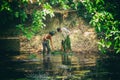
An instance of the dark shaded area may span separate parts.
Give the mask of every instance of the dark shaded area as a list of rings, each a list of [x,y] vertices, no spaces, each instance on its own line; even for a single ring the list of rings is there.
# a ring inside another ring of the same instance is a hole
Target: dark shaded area
[[[20,43],[19,39],[15,39],[15,37],[3,37],[5,38],[0,38],[0,79],[3,80],[16,80],[18,78],[22,78],[26,76],[24,74],[26,73],[23,71],[19,70],[20,68],[25,66],[23,62],[21,62],[13,61],[13,57],[20,54],[19,49],[20,51]]]
[[[89,22],[91,19],[93,15],[90,14],[87,10],[83,4],[84,3],[79,2],[78,7],[77,5],[78,10],[77,14],[78,12],[78,16],[82,17],[86,22],[86,23],[90,23]]]
[[[11,0],[13,1],[7,0],[1,0],[0,3],[0,7],[2,8],[0,12],[0,23],[1,21],[0,26],[2,28],[12,27],[15,28],[14,24],[16,24],[21,23],[22,19],[21,17],[23,17],[22,12],[23,14],[24,9],[23,11],[23,6],[20,7],[19,5],[22,4],[17,0]],[[17,12],[21,12],[21,15],[18,15],[17,17]]]
[[[0,52],[0,79],[3,80],[16,80],[16,78],[22,78],[26,76],[24,74],[26,73],[18,70],[16,69],[20,69],[17,67],[22,67],[23,65],[22,61],[21,63],[19,62],[12,61],[12,57],[16,54],[17,54],[19,53],[11,52]]]
[[[10,51],[14,52],[12,51],[16,52],[19,52],[20,48],[20,43],[19,39],[8,39],[10,38],[6,39],[8,38],[2,38],[4,39],[0,39],[0,52],[12,52]]]
[[[95,65],[94,69],[90,70],[92,71],[87,74],[86,73],[86,78],[85,76],[83,80],[86,80],[90,78],[93,80],[120,80],[120,57],[119,59],[120,55],[119,54],[117,55],[118,54],[109,53],[106,55],[103,54],[100,59],[99,58],[96,62],[96,67]]]
[[[113,15],[116,20],[120,20],[120,16],[119,15],[120,11],[119,7],[120,9],[120,0],[103,0],[105,1],[105,5],[106,11],[107,11],[113,14]]]
[[[28,77],[26,76],[32,73],[36,73],[40,71],[41,69],[40,64],[36,64],[34,61],[30,60],[16,60],[15,58],[15,60],[12,58],[18,54],[20,53],[14,52],[0,52],[0,80],[18,80],[16,79],[21,80],[21,79],[25,80],[29,80],[27,79]]]

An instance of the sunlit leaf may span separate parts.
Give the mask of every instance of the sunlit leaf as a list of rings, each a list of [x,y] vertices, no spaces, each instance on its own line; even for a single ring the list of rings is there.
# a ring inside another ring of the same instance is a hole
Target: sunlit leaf
[[[108,48],[111,46],[112,42],[108,41],[106,45],[107,49]]]

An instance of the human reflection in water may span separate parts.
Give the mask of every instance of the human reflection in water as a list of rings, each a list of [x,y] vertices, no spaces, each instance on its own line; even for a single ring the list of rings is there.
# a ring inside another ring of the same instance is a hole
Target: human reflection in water
[[[52,69],[52,65],[50,56],[45,56],[43,59],[43,68],[46,72],[46,70],[51,70]]]
[[[70,65],[71,63],[71,59],[69,58],[69,54],[68,54],[64,52],[63,53],[61,56],[62,58],[62,64],[66,65]]]

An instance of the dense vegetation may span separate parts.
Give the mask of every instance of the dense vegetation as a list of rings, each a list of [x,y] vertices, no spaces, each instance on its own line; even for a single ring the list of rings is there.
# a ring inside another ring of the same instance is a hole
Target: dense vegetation
[[[115,17],[118,16],[119,11],[120,12],[118,8],[120,6],[118,0],[117,3],[113,1],[106,2],[105,0],[105,2],[102,0],[97,0],[94,2],[89,2],[89,0],[87,0],[85,4],[85,6],[86,6],[89,13],[92,14],[93,14],[93,15],[90,21],[90,24],[95,27],[97,33],[99,38],[100,38],[99,46],[99,50],[100,50],[104,53],[110,52],[111,54],[111,52],[114,53],[119,53],[120,51],[120,46],[119,42],[120,38],[120,30],[119,32],[120,28],[119,29],[120,24],[119,17]],[[111,5],[113,6],[108,6]]]
[[[16,28],[16,26],[22,31],[25,36],[29,39],[34,35],[45,27],[45,25],[44,21],[46,20],[46,16],[54,17],[54,12],[56,9],[63,10],[78,10],[78,15],[82,16],[85,19],[95,28],[98,35],[98,37],[100,41],[98,42],[99,46],[99,50],[103,52],[104,53],[120,53],[120,42],[119,44],[120,38],[120,27],[119,29],[120,23],[120,19],[119,15],[120,11],[119,9],[120,5],[120,1],[118,0],[78,0],[18,0],[1,0],[0,3],[0,24],[1,28],[10,27],[12,27],[11,26]]]

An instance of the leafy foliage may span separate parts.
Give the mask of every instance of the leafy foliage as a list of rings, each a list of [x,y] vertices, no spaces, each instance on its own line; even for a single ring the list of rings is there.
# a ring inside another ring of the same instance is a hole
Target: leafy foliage
[[[54,7],[59,7],[61,9],[65,9],[65,10],[70,8],[69,5],[66,5],[70,2],[67,0],[50,0],[50,4]]]
[[[32,22],[30,26],[26,26],[26,28],[24,23],[22,24],[17,25],[18,28],[21,29],[25,36],[30,40],[32,37],[34,35],[47,25],[44,24],[44,20],[46,20],[46,16],[49,15],[51,16],[49,17],[54,17],[54,14],[51,6],[47,3],[46,3],[44,4],[43,5],[43,9],[39,10],[34,10],[31,15],[32,17]]]
[[[119,44],[120,38],[120,30],[119,32],[120,21],[114,19],[114,16],[109,12],[107,12],[105,8],[107,8],[102,5],[104,5],[104,1],[102,0],[91,1],[89,0],[84,0],[86,1],[82,3],[85,5],[85,6],[89,13],[91,13],[91,15],[93,15],[91,19],[90,24],[95,27],[96,31],[98,35],[98,38],[101,40],[98,42],[99,46],[99,50],[103,52],[104,53],[110,52],[115,53],[120,53],[120,42]]]
[[[45,27],[45,25],[44,21],[46,20],[46,16],[54,17],[54,10],[58,9],[61,10],[61,9],[66,10],[75,9],[79,11],[79,16],[81,12],[82,14],[83,12],[84,18],[89,19],[90,23],[93,27],[95,27],[97,33],[100,40],[98,43],[99,45],[99,50],[103,52],[104,53],[109,52],[116,53],[120,53],[120,42],[119,44],[120,38],[120,30],[119,25],[120,27],[120,20],[119,15],[120,9],[119,11],[120,4],[119,6],[120,1],[118,0],[107,0],[109,1],[103,0],[36,0],[36,2],[35,2],[32,0],[19,0],[21,1],[15,0],[1,0],[0,3],[0,16],[2,16],[2,19],[0,19],[0,25],[5,26],[11,26],[11,24],[13,24],[17,25],[17,29],[18,27],[28,39],[29,39],[38,32]],[[32,10],[32,12],[30,12],[31,20],[33,21],[29,24],[31,25],[26,25],[27,20],[29,19],[28,14],[26,10],[30,5],[37,6],[41,7],[38,9]]]

